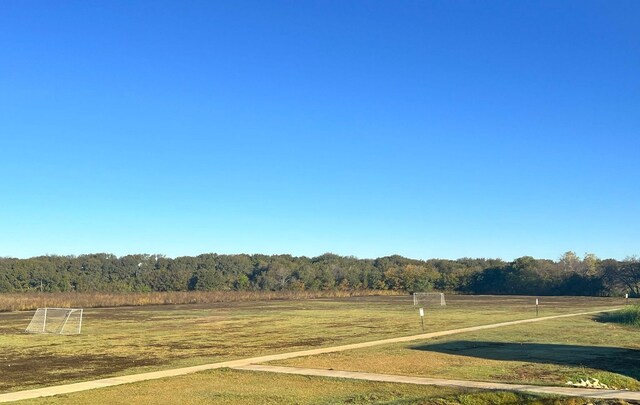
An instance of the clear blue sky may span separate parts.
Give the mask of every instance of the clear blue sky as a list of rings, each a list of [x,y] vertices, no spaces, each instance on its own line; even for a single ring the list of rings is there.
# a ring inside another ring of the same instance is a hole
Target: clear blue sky
[[[0,3],[0,256],[27,257],[44,254],[128,253],[161,253],[172,257],[212,252],[317,255],[327,252],[365,257],[399,254],[414,258],[498,257],[509,260],[525,255],[556,260],[566,250],[620,259],[640,252],[640,2],[634,1],[156,1],[49,1],[9,0]]]

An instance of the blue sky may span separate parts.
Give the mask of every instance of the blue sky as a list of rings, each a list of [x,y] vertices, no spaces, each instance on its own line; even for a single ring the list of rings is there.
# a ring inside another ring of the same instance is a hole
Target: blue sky
[[[161,253],[173,257],[211,252],[319,255],[326,252],[367,258],[396,254],[416,258],[498,257],[509,260],[525,255],[556,260],[566,250],[620,259],[640,252],[640,135],[640,3],[633,1],[271,1],[69,1],[61,2],[9,0],[0,5],[0,256],[27,257],[44,254]]]

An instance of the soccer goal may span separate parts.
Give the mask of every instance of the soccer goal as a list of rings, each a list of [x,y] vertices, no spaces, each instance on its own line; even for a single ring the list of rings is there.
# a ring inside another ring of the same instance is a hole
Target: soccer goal
[[[26,329],[26,332],[33,333],[73,334],[80,334],[82,325],[83,309],[71,308],[38,308]]]
[[[414,305],[437,306],[445,306],[446,304],[444,293],[434,292],[413,292],[413,299]]]

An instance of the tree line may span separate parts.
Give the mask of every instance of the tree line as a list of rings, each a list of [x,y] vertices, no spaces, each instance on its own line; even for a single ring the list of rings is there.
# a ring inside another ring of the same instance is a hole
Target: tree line
[[[374,289],[411,292],[432,290],[469,294],[563,295],[607,296],[629,294],[636,297],[640,296],[640,260],[634,256],[624,260],[600,259],[591,253],[579,258],[574,252],[566,252],[558,260],[538,259],[527,256],[508,262],[498,259],[475,258],[415,260],[396,255],[372,259],[361,259],[329,253],[313,258],[284,255],[237,254],[233,255],[206,254],[171,258],[161,255],[136,254],[119,257],[105,253],[74,256],[48,255],[26,259],[0,258],[0,292],[63,292],[67,291],[90,292],[210,291],[247,290],[277,291],[282,290],[314,291]]]

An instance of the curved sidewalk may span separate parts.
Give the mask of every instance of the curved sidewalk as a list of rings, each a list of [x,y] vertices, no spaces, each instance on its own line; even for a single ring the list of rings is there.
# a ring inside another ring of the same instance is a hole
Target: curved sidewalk
[[[383,382],[454,387],[458,388],[511,391],[540,394],[544,394],[605,399],[619,399],[635,401],[640,401],[640,392],[635,391],[577,388],[520,384],[493,383],[489,382],[418,377],[361,372],[331,370],[258,365],[239,366],[233,369],[261,372],[269,372],[309,376],[354,379],[361,380]]]
[[[143,381],[184,375],[201,371],[223,368],[235,368],[277,360],[350,350],[394,343],[406,342],[462,333],[502,327],[520,324],[538,322],[555,319],[615,311],[623,307],[610,308],[612,309],[558,315],[504,322],[436,332],[353,344],[307,350],[248,358],[182,368],[115,377],[29,390],[0,394],[0,403],[64,394]]]

